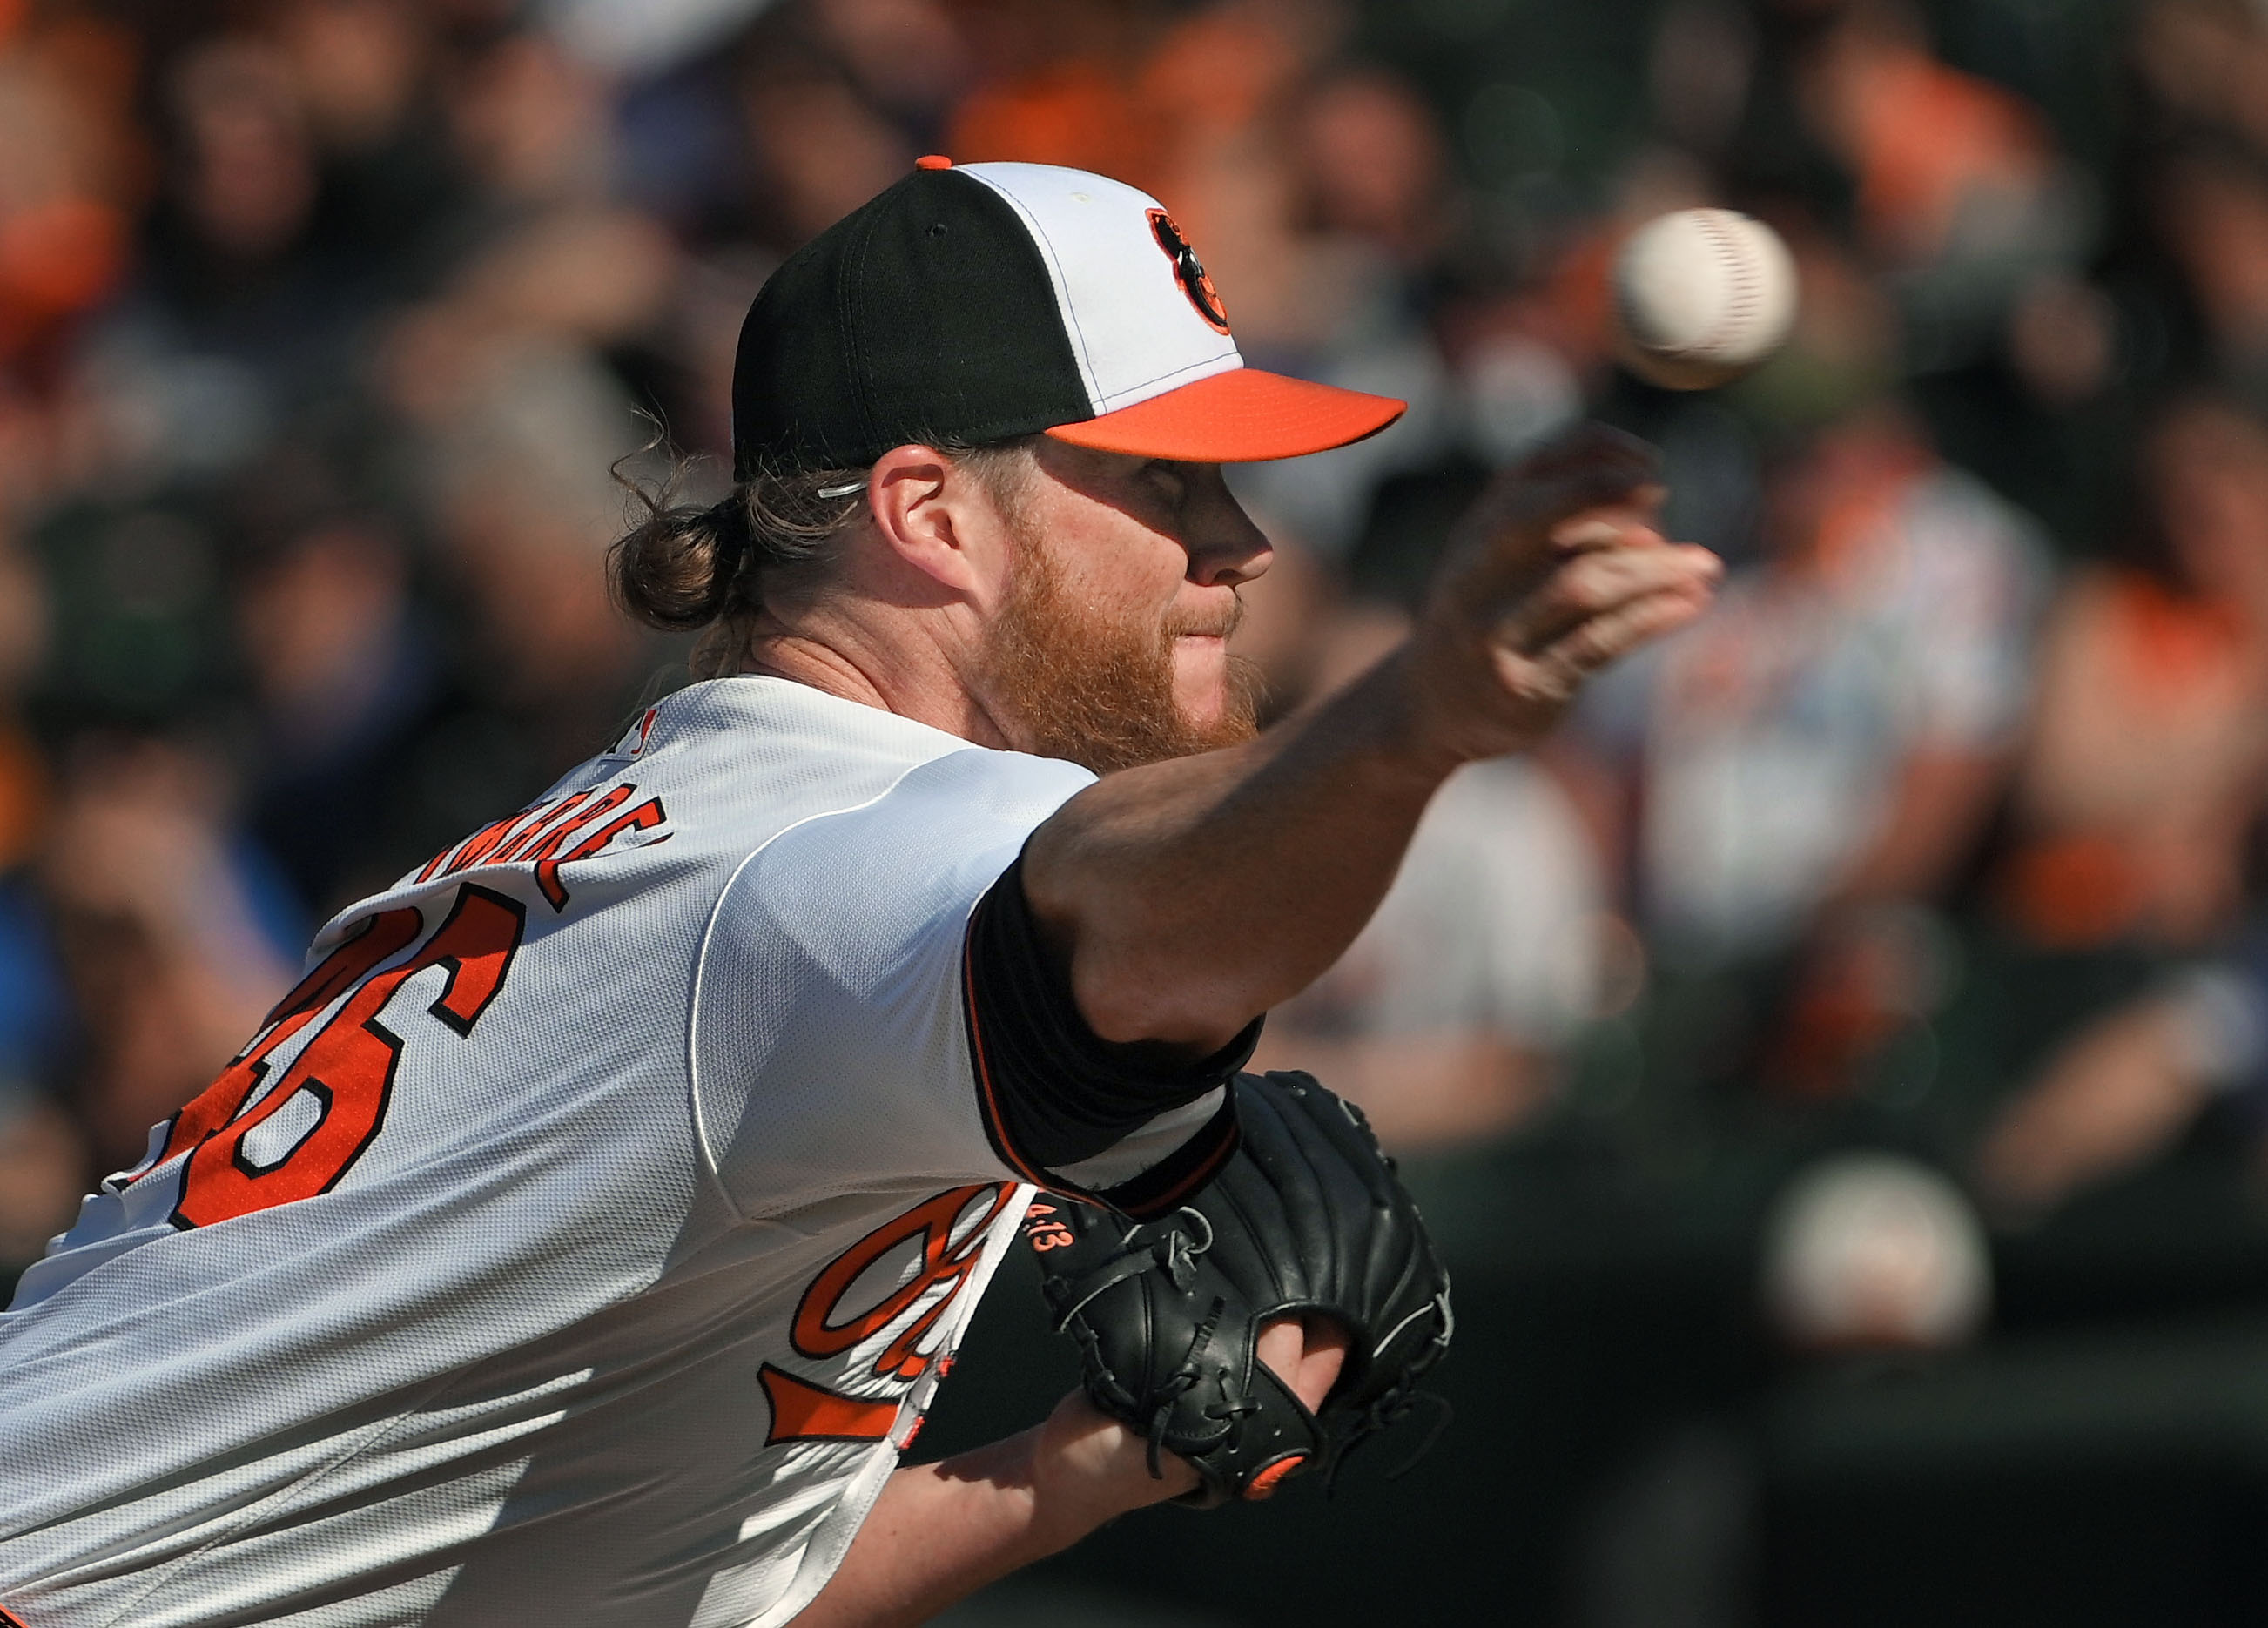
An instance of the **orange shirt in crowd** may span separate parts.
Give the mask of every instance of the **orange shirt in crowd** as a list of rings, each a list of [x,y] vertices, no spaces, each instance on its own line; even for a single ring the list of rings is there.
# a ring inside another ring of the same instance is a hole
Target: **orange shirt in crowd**
[[[2268,733],[2260,724],[2268,659],[2243,618],[2219,601],[2179,595],[2154,578],[2127,570],[2081,578],[2069,591],[2050,637],[2034,737],[2018,780],[2018,814],[2028,833],[2001,871],[1997,898],[2012,924],[2041,946],[2074,949],[2131,937],[2184,943],[2213,931],[2242,894],[2242,837],[2268,761]]]
[[[2032,188],[2043,177],[2052,144],[2040,115],[2019,97],[1987,81],[1953,70],[1910,43],[1854,39],[1830,54],[1822,86],[1822,122],[1857,176],[1859,212],[1863,233],[1879,252],[1902,262],[1926,262],[1945,247],[1964,205],[1977,195]]]

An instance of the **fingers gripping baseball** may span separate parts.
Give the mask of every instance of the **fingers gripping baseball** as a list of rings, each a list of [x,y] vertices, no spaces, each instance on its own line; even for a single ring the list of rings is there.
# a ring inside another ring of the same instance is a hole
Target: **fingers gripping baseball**
[[[1640,594],[1582,619],[1529,657],[1500,646],[1497,658],[1499,677],[1508,693],[1538,697],[1561,706],[1572,700],[1585,678],[1602,667],[1689,622],[1706,608],[1707,598],[1678,586]]]
[[[1413,652],[1426,719],[1462,756],[1525,748],[1552,726],[1591,672],[1694,618],[1706,607],[1722,565],[1707,549],[1667,543],[1654,525],[1663,492],[1654,456],[1643,444],[1603,426],[1587,425],[1502,476],[1465,521],[1449,563],[1436,582]]]
[[[1615,617],[1638,603],[1663,595],[1704,600],[1695,578],[1697,562],[1688,556],[1705,552],[1665,546],[1648,528],[1622,525],[1609,515],[1584,516],[1585,524],[1616,526],[1618,535],[1612,546],[1587,548],[1549,573],[1531,593],[1518,601],[1492,632],[1498,648],[1521,657],[1537,657],[1589,624]]]

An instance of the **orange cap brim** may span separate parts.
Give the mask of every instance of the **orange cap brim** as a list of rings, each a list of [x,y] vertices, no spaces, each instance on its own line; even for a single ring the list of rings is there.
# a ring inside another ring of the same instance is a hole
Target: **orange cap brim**
[[[1205,378],[1130,406],[1088,420],[1051,427],[1046,434],[1073,445],[1138,456],[1197,462],[1245,462],[1294,457],[1341,446],[1378,432],[1403,416],[1407,403],[1393,399],[1241,366]]]

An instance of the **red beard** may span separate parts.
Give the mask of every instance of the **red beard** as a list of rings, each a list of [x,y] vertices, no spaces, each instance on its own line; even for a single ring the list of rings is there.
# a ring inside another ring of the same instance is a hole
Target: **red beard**
[[[1230,633],[1242,615],[1241,602],[1224,625],[1170,617],[1163,624],[1116,618],[1067,592],[1058,562],[1042,539],[1020,527],[1020,556],[1007,599],[988,633],[985,661],[995,717],[1023,750],[1078,762],[1099,775],[1240,743],[1254,737],[1263,689],[1255,667],[1242,657],[1230,657],[1225,704],[1219,717],[1202,725],[1183,713],[1174,696],[1174,641],[1182,635]]]

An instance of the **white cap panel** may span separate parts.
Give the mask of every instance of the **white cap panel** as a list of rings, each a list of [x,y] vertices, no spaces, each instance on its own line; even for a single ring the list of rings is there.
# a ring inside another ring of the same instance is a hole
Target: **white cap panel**
[[[1244,365],[1233,338],[1208,322],[1181,280],[1174,254],[1160,242],[1150,213],[1162,208],[1148,194],[1103,176],[1065,167],[1020,163],[981,163],[957,167],[1000,194],[1022,217],[1049,271],[1066,330],[1097,416],[1147,400],[1197,379]]]

